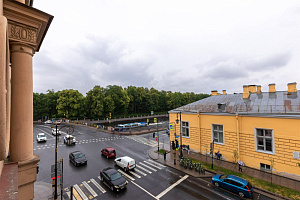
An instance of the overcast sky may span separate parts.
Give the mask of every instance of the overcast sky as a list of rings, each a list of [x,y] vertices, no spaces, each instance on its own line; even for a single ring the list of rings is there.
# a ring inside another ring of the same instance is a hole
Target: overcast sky
[[[34,92],[45,93],[49,88],[57,91],[65,89],[73,89],[78,90],[84,95],[96,85],[104,87],[110,85],[146,87],[176,92],[210,93],[212,89],[221,92],[225,89],[227,93],[242,92],[243,85],[251,84],[262,85],[262,91],[268,91],[268,84],[275,83],[277,90],[287,90],[287,83],[294,82],[298,83],[297,89],[300,90],[300,0],[235,0],[218,1],[212,0],[169,0],[45,0],[34,0],[34,7],[55,16],[40,49],[33,57]]]

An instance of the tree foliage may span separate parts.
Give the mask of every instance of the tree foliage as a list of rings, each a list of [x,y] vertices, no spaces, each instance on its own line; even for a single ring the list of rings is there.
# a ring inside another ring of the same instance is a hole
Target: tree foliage
[[[56,92],[53,90],[48,90],[46,94],[40,93],[33,93],[34,120],[42,119],[43,120],[53,118],[68,118],[77,119],[75,118],[83,119],[84,117],[93,119],[100,118],[106,118],[110,116],[132,114],[149,113],[153,110],[155,113],[162,112],[166,112],[173,109],[202,99],[211,96],[207,94],[197,94],[188,92],[184,93],[168,91],[159,91],[154,88],[149,88],[130,86],[123,88],[121,86],[113,85],[109,85],[104,88],[98,85],[97,84],[94,88],[87,92],[85,97],[77,90],[70,89]]]

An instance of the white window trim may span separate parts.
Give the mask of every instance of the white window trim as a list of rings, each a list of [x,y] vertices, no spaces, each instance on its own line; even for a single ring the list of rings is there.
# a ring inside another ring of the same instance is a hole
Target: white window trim
[[[213,137],[214,137],[213,132],[213,125],[222,125],[223,127],[223,143],[218,142],[214,142],[216,144],[225,145],[225,135],[224,137],[225,133],[224,132],[225,128],[223,124],[213,124],[212,122],[211,127],[211,142],[213,142]]]
[[[275,155],[275,146],[274,133],[274,129],[270,129],[266,128],[255,127],[254,129],[255,145],[255,151],[262,153],[270,154],[271,155]],[[257,145],[258,144],[257,137],[257,129],[271,130],[272,132],[272,152],[268,151],[258,150]]]
[[[181,135],[183,138],[190,138],[190,122],[188,121],[181,121]],[[182,124],[184,122],[188,122],[189,126],[188,125],[189,132],[189,136],[185,136],[182,134],[183,130],[182,132],[183,127]]]

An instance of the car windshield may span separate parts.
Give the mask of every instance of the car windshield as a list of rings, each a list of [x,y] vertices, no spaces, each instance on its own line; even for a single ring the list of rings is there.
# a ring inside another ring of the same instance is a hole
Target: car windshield
[[[40,135],[37,136],[39,137],[45,137],[45,135],[44,134],[40,134]]]
[[[84,157],[84,154],[80,153],[82,154],[76,154],[75,156],[76,160],[77,158],[81,158]]]
[[[110,175],[111,180],[113,181],[119,179],[121,176],[122,175],[118,172],[115,173]]]
[[[116,150],[112,150],[111,152],[110,150],[110,153],[114,153],[115,151]]]
[[[226,176],[228,175],[222,175],[218,178],[221,180],[228,177]]]

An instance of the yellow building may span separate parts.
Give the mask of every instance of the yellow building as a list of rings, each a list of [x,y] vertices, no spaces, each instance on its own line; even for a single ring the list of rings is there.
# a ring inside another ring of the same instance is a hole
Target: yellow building
[[[171,131],[170,138],[171,142],[175,140],[175,135],[180,135],[181,128],[181,138],[177,138],[184,145],[189,145],[191,150],[205,154],[210,154],[210,143],[214,142],[214,153],[218,151],[222,154],[222,159],[229,161],[234,161],[234,154],[238,155],[236,161],[240,160],[244,162],[246,166],[263,170],[268,170],[273,169],[273,172],[289,174],[300,175],[299,159],[300,145],[300,91],[296,89],[296,83],[288,83],[288,91],[276,91],[275,84],[269,84],[269,92],[261,92],[261,86],[257,85],[243,85],[243,93],[226,94],[224,89],[222,95],[216,91],[212,91],[212,96],[170,111],[169,112],[169,122],[175,126]],[[271,160],[275,160],[272,168]]]

